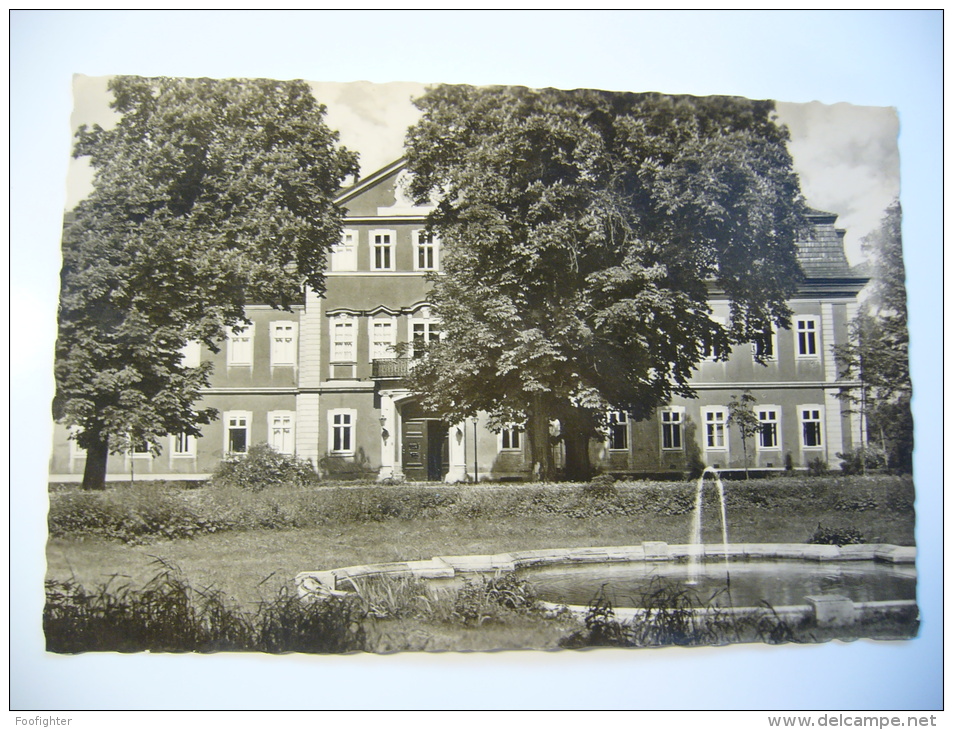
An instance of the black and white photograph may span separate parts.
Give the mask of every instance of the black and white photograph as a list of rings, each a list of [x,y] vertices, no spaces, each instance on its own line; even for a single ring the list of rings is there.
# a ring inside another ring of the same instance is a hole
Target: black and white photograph
[[[911,413],[895,111],[888,109],[788,104],[739,98],[506,87],[376,85],[119,76],[107,79],[76,78],[77,100],[96,89],[109,98],[107,123],[78,126],[74,155],[92,177],[87,191],[65,215],[51,473],[49,569],[44,627],[50,651],[145,651],[388,652],[812,642],[841,638],[910,638],[917,630]],[[393,159],[361,165],[366,137]]]
[[[302,65],[300,77],[122,72],[73,76],[53,349],[47,367],[51,388],[42,627],[43,650],[68,662],[94,655],[159,662],[161,656],[268,656],[276,663],[330,655],[371,656],[393,665],[477,654],[502,662],[544,652],[566,664],[602,656],[702,657],[760,646],[761,659],[835,643],[843,657],[863,645],[901,646],[922,641],[917,517],[923,483],[915,478],[914,385],[911,369],[900,113],[895,106],[740,94],[731,88],[700,94],[661,88],[421,80],[377,82],[311,76],[315,67]]]

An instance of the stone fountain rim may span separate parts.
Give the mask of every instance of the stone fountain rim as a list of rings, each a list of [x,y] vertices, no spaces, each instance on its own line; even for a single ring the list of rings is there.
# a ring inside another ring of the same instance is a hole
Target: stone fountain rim
[[[351,592],[340,590],[341,583],[376,575],[390,575],[395,577],[450,578],[469,573],[508,572],[522,568],[561,564],[616,563],[653,561],[676,561],[693,556],[727,557],[736,560],[798,560],[823,562],[850,561],[870,561],[892,564],[915,564],[916,547],[881,543],[838,546],[791,543],[732,543],[726,547],[719,544],[690,545],[686,544],[670,545],[664,542],[648,541],[636,546],[621,546],[528,550],[486,555],[439,556],[424,560],[360,565],[317,571],[305,571],[297,574],[294,580],[300,597],[347,595]]]

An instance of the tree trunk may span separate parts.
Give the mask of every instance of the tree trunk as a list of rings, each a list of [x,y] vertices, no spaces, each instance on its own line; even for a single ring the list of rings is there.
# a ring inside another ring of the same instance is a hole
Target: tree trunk
[[[589,451],[589,443],[590,439],[588,429],[573,426],[569,425],[564,434],[564,439],[566,458],[565,469],[567,480],[585,482],[592,478],[592,469]]]
[[[82,490],[104,490],[108,455],[108,437],[98,437],[86,447],[86,459],[82,486]]]
[[[554,476],[549,426],[551,420],[548,406],[542,394],[534,394],[532,401],[532,409],[527,423],[532,462],[532,480],[537,481],[552,481]]]

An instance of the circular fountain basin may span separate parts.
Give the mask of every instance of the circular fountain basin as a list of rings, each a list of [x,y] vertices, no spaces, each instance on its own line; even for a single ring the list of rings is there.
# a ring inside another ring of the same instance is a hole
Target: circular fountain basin
[[[916,600],[916,572],[912,565],[894,565],[871,561],[825,562],[794,560],[766,560],[749,562],[710,561],[699,564],[693,572],[685,562],[643,562],[560,565],[520,569],[517,574],[534,585],[540,599],[555,604],[586,605],[601,592],[615,607],[642,607],[645,603],[645,595],[661,587],[654,579],[662,579],[669,586],[681,588],[691,595],[699,605],[734,606],[758,606],[765,602],[772,606],[803,605],[807,596],[838,595],[856,602]]]

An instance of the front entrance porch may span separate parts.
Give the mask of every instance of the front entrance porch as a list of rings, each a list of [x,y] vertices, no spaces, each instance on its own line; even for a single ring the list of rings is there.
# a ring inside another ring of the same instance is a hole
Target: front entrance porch
[[[424,411],[409,391],[401,389],[380,390],[382,431],[380,479],[397,478],[403,477],[409,481],[443,481],[452,483],[466,480],[464,429],[460,426],[452,426],[448,429],[436,414]]]

